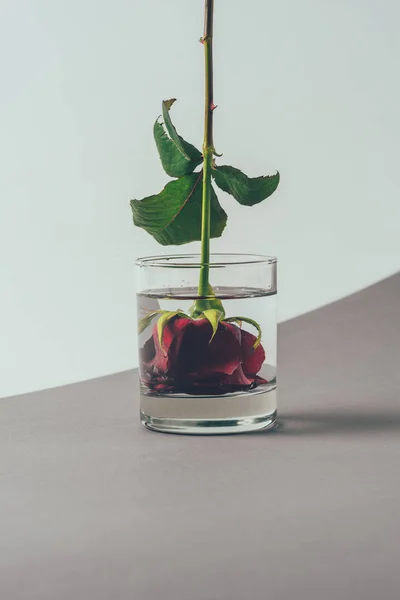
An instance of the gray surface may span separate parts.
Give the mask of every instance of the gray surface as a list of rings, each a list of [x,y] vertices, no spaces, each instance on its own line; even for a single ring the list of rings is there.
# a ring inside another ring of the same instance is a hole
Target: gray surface
[[[280,430],[274,433],[209,438],[170,436],[147,432],[139,425],[133,373],[125,373],[71,386],[0,401],[1,534],[0,545],[0,600],[266,600],[295,599],[318,600],[399,600],[400,594],[400,279],[398,275],[345,300],[280,326]]]

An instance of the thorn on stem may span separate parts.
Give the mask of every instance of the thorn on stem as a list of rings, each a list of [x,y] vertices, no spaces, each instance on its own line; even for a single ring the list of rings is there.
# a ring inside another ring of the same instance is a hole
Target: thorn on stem
[[[216,106],[213,102],[210,107],[210,110],[213,111],[219,106],[217,104]]]
[[[204,37],[201,37],[199,40],[200,43],[204,45],[205,42]]]

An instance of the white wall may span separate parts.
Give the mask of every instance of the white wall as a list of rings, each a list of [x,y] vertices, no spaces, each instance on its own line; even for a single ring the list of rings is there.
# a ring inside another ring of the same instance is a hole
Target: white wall
[[[1,276],[0,281],[0,397],[66,383],[130,368],[136,362],[133,264],[136,256],[163,251],[148,235],[132,226],[128,201],[161,190],[165,180],[152,139],[152,125],[163,98],[178,97],[173,116],[183,136],[201,145],[203,48],[197,42],[202,32],[203,0],[2,0],[0,7],[0,203]],[[229,213],[229,225],[224,237],[213,244],[214,251],[251,251],[278,255],[280,262],[280,318],[286,319],[339,298],[400,269],[398,160],[400,155],[399,8],[398,0],[281,0],[272,3],[261,0],[216,0],[215,52],[216,66],[216,144],[227,164],[235,164],[254,176],[279,168],[283,177],[279,193],[255,209],[240,208],[226,195],[222,200]]]

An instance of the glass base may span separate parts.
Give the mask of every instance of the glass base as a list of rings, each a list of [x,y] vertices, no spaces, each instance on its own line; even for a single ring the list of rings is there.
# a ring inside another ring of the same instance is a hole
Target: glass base
[[[154,418],[146,414],[141,411],[141,421],[144,426],[150,430],[159,432],[168,433],[192,435],[210,435],[233,434],[252,432],[276,428],[276,420],[277,410],[271,415],[241,419],[199,421],[195,420],[169,419],[160,419]]]
[[[270,429],[276,427],[276,388],[267,391],[216,397],[161,396],[141,395],[141,422],[147,428],[158,432],[198,435],[212,435],[242,433]]]

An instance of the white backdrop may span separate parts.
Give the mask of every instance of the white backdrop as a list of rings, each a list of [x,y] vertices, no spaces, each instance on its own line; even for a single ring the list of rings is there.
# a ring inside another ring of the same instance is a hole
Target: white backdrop
[[[158,192],[166,182],[152,138],[152,126],[163,98],[178,97],[172,114],[181,134],[197,145],[202,145],[203,52],[198,40],[202,32],[203,0],[2,0],[0,7],[0,133],[0,235],[1,265],[0,292],[0,396],[34,390],[128,369],[136,364],[133,260],[139,255],[168,251],[132,225],[128,199]],[[280,262],[280,320],[287,319],[342,297],[400,269],[398,160],[400,155],[399,8],[398,0],[282,0],[273,3],[262,0],[216,0],[215,51],[216,91],[215,142],[226,163],[236,165],[253,177],[280,169],[282,177],[281,189],[263,205],[247,210],[220,192],[220,198],[230,216],[225,236],[213,244],[214,251],[250,251],[278,255]]]

